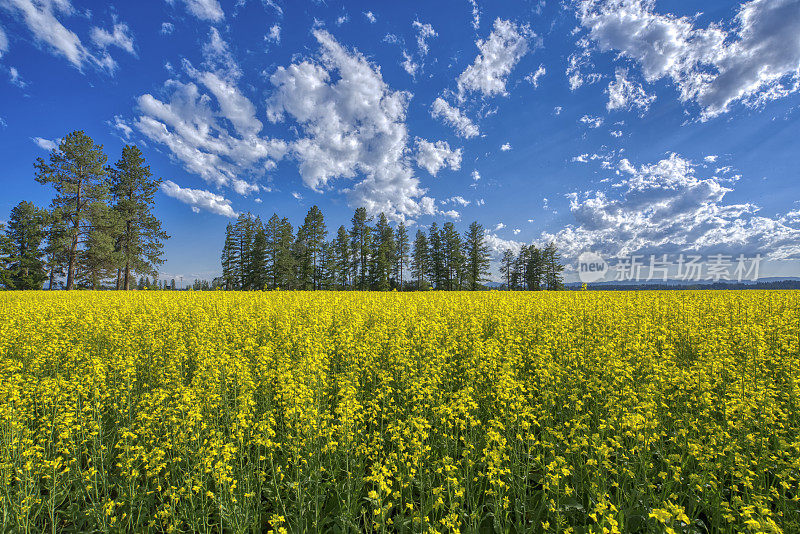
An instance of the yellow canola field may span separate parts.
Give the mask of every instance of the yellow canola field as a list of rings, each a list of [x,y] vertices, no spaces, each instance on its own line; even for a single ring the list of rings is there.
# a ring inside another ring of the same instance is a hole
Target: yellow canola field
[[[0,294],[0,509],[1,531],[356,532],[800,532],[800,293],[788,291],[607,292],[340,293],[42,292]]]

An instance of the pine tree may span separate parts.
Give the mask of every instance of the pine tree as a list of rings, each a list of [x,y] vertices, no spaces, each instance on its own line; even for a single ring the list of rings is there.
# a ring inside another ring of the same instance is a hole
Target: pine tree
[[[544,274],[544,267],[542,253],[534,244],[529,247],[528,263],[526,271],[526,283],[528,290],[537,291],[542,289],[543,278]]]
[[[565,267],[560,264],[560,257],[554,243],[550,242],[545,248],[542,254],[542,259],[544,266],[544,283],[547,290],[553,291],[563,289],[563,278],[562,273]]]
[[[504,279],[507,291],[512,289],[511,283],[511,279],[513,271],[513,267],[515,262],[515,255],[511,249],[506,249],[503,253],[501,260],[500,272]]]
[[[29,202],[23,200],[13,208],[10,215],[6,236],[10,244],[9,250],[10,254],[8,268],[9,274],[7,283],[11,288],[20,290],[35,289],[41,289],[46,277],[44,261],[44,253],[41,247],[45,236],[45,226],[48,214]]]
[[[354,277],[358,280],[357,285],[358,289],[363,290],[368,289],[369,262],[372,232],[368,224],[373,218],[368,216],[365,208],[361,207],[356,209],[353,217],[351,221],[352,225],[350,233],[352,254],[354,259]]]
[[[235,233],[234,225],[229,223],[226,228],[226,233],[225,242],[221,258],[222,266],[222,277],[225,290],[233,290],[237,289],[237,275],[236,270],[239,258],[239,253]]]
[[[398,225],[396,231],[396,252],[395,257],[396,261],[395,276],[398,281],[398,285],[401,290],[403,289],[404,277],[404,272],[408,267],[408,263],[410,248],[408,231],[404,223],[401,221]]]
[[[170,237],[161,229],[161,223],[152,213],[155,195],[162,180],[152,178],[150,167],[145,165],[145,159],[139,147],[128,145],[123,148],[121,158],[109,171],[110,191],[118,226],[117,243],[121,273],[121,287],[129,290],[133,273],[150,272],[163,263],[163,241]]]
[[[412,255],[411,269],[412,275],[416,281],[416,289],[422,290],[424,286],[426,276],[429,271],[428,241],[426,235],[419,229],[416,234]]]
[[[349,238],[346,228],[342,225],[338,229],[335,243],[336,251],[338,280],[337,284],[340,288],[344,289],[349,287],[351,282],[351,273],[352,259]]]
[[[88,223],[84,247],[78,254],[78,263],[79,267],[76,280],[81,288],[100,289],[104,281],[109,279],[117,272],[120,261],[120,256],[116,238],[119,226],[116,214],[105,202],[96,202],[90,207],[87,219]]]
[[[445,276],[444,253],[441,233],[437,224],[434,221],[429,228],[429,246],[428,263],[430,279],[431,282],[438,291],[445,288]]]
[[[385,291],[391,289],[392,283],[391,276],[394,262],[395,247],[393,231],[385,214],[381,213],[378,218],[373,237],[374,247],[372,258],[372,280],[374,289],[381,291]]]
[[[253,241],[255,237],[255,224],[253,216],[249,213],[244,213],[239,215],[234,226],[234,231],[238,247],[238,261],[236,264],[236,275],[238,283],[238,288],[242,290],[251,290],[250,283],[252,279],[252,274],[249,270],[252,263],[251,257],[253,245]]]
[[[485,280],[489,272],[490,260],[488,247],[485,241],[485,232],[483,226],[476,222],[470,224],[465,236],[466,274],[467,286],[470,290],[474,291],[480,288],[481,282]]]
[[[103,152],[103,145],[98,145],[82,131],[76,131],[67,135],[62,141],[57,149],[51,152],[48,163],[39,157],[34,165],[37,170],[36,180],[43,184],[52,184],[57,194],[53,202],[53,207],[58,209],[68,226],[68,261],[66,289],[74,289],[79,252],[92,229],[90,215],[95,204],[104,203],[107,197],[107,190],[104,180],[107,174],[106,163],[107,157]]]
[[[279,240],[281,220],[274,212],[264,227],[266,243],[265,256],[265,276],[268,289],[275,289],[278,285],[278,276],[276,266],[278,259]]]
[[[464,270],[464,259],[462,248],[461,238],[452,222],[447,222],[443,225],[441,233],[442,251],[444,270],[444,289],[449,290],[455,290],[460,289],[460,285]]]
[[[65,268],[67,261],[67,248],[66,244],[67,236],[67,228],[64,219],[58,211],[54,212],[48,212],[45,242],[44,246],[45,260],[45,268],[48,274],[48,289],[54,289],[56,277],[65,275]]]
[[[267,276],[267,242],[265,230],[261,222],[260,218],[256,217],[254,226],[255,232],[248,271],[248,286],[254,290],[264,290],[267,286],[268,279]]]
[[[322,212],[315,204],[309,210],[302,225],[297,231],[296,255],[299,283],[302,289],[318,289],[320,276],[319,265],[320,256],[327,233]]]
[[[5,289],[14,289],[10,279],[11,275],[10,266],[13,247],[10,240],[6,234],[6,229],[4,224],[0,223],[0,285]]]
[[[287,218],[283,217],[280,221],[277,238],[277,254],[275,266],[277,282],[276,288],[287,289],[294,289],[296,286],[294,257],[292,251],[294,240],[294,232],[293,227]]]

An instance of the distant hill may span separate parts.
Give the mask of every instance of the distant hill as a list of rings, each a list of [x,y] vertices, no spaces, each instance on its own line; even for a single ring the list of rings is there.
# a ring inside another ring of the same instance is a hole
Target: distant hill
[[[708,282],[686,282],[678,280],[668,280],[664,282],[609,281],[586,284],[590,290],[661,290],[710,289],[715,290],[726,289],[800,289],[800,277],[766,277],[753,281],[744,281],[740,282],[730,281]],[[571,290],[579,290],[582,286],[582,282],[571,282],[564,285]]]

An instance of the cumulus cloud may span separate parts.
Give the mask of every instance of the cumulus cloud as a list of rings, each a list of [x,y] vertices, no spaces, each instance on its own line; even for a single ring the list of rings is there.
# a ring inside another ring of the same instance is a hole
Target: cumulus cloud
[[[183,0],[187,10],[198,19],[213,22],[218,22],[224,19],[224,13],[218,1],[219,0]],[[176,0],[165,0],[170,4],[174,4]]]
[[[89,51],[74,32],[68,29],[59,21],[58,16],[66,17],[74,13],[70,0],[5,0],[0,3],[0,7],[19,17],[29,30],[38,44],[44,45],[57,55],[63,56],[74,66],[81,71],[87,63],[112,73],[116,67],[115,61],[106,53],[96,55]]]
[[[280,140],[270,139],[261,135],[263,124],[257,119],[255,106],[239,89],[234,79],[241,73],[231,57],[226,43],[222,42],[216,30],[212,29],[209,42],[204,48],[207,68],[217,67],[215,71],[194,69],[188,62],[184,63],[185,71],[192,80],[187,82],[172,78],[166,82],[162,91],[166,98],[159,98],[150,94],[141,95],[137,101],[140,114],[131,124],[146,137],[167,147],[172,157],[183,164],[187,170],[218,186],[230,186],[240,193],[245,194],[256,189],[253,183],[244,181],[243,176],[252,176],[251,180],[260,178],[266,171],[271,170],[287,151],[286,143]],[[130,127],[126,122],[115,120],[115,127],[126,133],[120,124]]]
[[[472,179],[476,182],[480,180],[481,179],[481,175],[480,174],[477,170],[473,170],[471,174]]]
[[[480,52],[472,64],[461,73],[457,81],[460,99],[468,92],[479,92],[484,96],[507,95],[506,82],[509,75],[518,62],[529,50],[529,39],[534,36],[529,27],[518,25],[510,21],[497,18],[494,23],[493,29],[487,39],[483,40],[479,39],[476,44]]]
[[[471,121],[460,109],[451,105],[441,97],[437,97],[432,106],[431,111],[431,117],[440,119],[446,124],[454,129],[459,136],[467,139],[478,136],[480,132],[478,126]]]
[[[473,29],[477,30],[480,25],[480,10],[476,0],[468,0],[471,6],[472,10],[472,23]]]
[[[370,23],[375,23],[377,19],[375,15],[370,11],[366,11],[368,12],[364,12],[364,15]]]
[[[664,78],[670,79],[677,87],[681,102],[693,101],[701,107],[701,121],[729,112],[731,105],[738,102],[751,106],[758,106],[768,101],[784,97],[800,89],[800,5],[797,0],[752,0],[741,4],[728,32],[722,24],[713,23],[705,28],[697,28],[692,18],[655,13],[655,0],[581,0],[578,9],[579,21],[602,51],[613,51],[638,63],[646,80],[652,82]]]
[[[648,95],[641,85],[627,78],[627,72],[622,69],[617,69],[615,75],[615,80],[610,83],[606,91],[609,98],[606,107],[609,111],[623,109],[628,110],[635,108],[643,113],[647,112],[652,102],[656,99],[656,95]]]
[[[55,150],[57,147],[57,142],[55,141],[40,137],[33,137],[32,140],[35,144],[44,150],[49,151]]]
[[[511,143],[505,142],[500,148],[501,151],[510,151],[512,148],[510,144]]]
[[[709,163],[714,163],[717,161],[718,157],[717,155],[708,155],[704,157],[704,161],[708,162]]]
[[[408,155],[408,131],[405,121],[410,92],[394,91],[385,83],[378,67],[372,64],[358,51],[350,51],[341,45],[325,30],[317,29],[313,33],[320,47],[319,58],[279,67],[269,80],[275,89],[267,104],[267,116],[273,123],[293,119],[299,127],[299,136],[289,146],[292,157],[298,162],[300,174],[306,186],[318,192],[330,187],[331,181],[338,179],[356,179],[354,185],[345,190],[352,204],[366,207],[370,213],[384,212],[396,221],[436,212],[434,199],[424,196],[425,190],[414,175]]]
[[[235,219],[238,215],[233,209],[229,200],[222,196],[206,190],[183,188],[169,180],[165,180],[161,185],[162,192],[167,195],[191,206],[192,212],[199,213],[201,209],[227,217]]]
[[[621,160],[618,166],[621,178],[607,191],[587,191],[568,195],[571,213],[576,222],[555,234],[544,234],[545,240],[555,240],[566,257],[575,257],[584,250],[594,250],[607,257],[626,256],[635,253],[671,253],[687,252],[737,254],[761,254],[774,259],[800,257],[800,226],[786,218],[771,218],[758,215],[759,208],[751,203],[733,204],[725,202],[725,196],[732,191],[730,183],[714,177],[704,178],[698,177],[693,163],[675,153],[653,164],[636,167],[627,160]]]
[[[448,167],[452,170],[456,170],[460,169],[462,158],[462,148],[452,150],[447,142],[443,141],[430,142],[424,139],[419,138],[415,138],[415,160],[418,166],[427,170],[432,176],[436,176],[439,170],[444,167]]]
[[[15,67],[8,67],[9,81],[18,88],[24,88],[27,84],[18,71]]]
[[[174,29],[174,25],[172,23],[166,22],[162,22],[161,29],[161,34],[165,35],[169,35],[173,33]]]
[[[133,55],[135,54],[133,38],[126,23],[115,23],[111,32],[107,30],[97,27],[93,27],[91,31],[91,39],[98,47],[104,50],[111,46],[116,46],[124,50]]]

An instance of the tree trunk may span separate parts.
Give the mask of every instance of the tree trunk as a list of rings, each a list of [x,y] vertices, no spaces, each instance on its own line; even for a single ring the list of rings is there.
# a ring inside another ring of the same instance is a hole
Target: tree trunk
[[[126,262],[124,273],[124,288],[126,291],[130,289],[130,269],[129,264],[130,263]]]
[[[70,248],[68,263],[68,268],[66,289],[69,290],[73,289],[74,281],[79,233],[81,204],[82,198],[81,191],[82,181],[79,181],[77,189],[76,205],[74,225],[73,224],[74,232]]]

